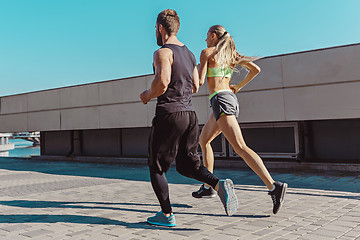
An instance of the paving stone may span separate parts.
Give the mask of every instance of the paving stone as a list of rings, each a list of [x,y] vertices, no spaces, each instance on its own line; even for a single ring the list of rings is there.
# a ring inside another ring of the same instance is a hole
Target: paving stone
[[[315,240],[313,239],[320,240],[334,240],[334,238],[333,237],[329,237],[321,235],[311,234],[308,234],[304,235],[296,239],[303,240]]]
[[[345,234],[340,237],[346,237],[359,238],[360,236],[360,231],[351,230],[351,231],[346,232]]]
[[[321,226],[312,224],[308,225],[302,228],[308,230],[313,231],[317,229],[321,228]]]
[[[266,227],[261,227],[253,225],[249,223],[248,224],[244,224],[244,225],[237,226],[237,228],[245,230],[258,231],[263,229]]]
[[[345,240],[355,240],[353,239],[357,240],[359,238],[350,237],[342,236],[338,239]]]
[[[23,233],[20,235],[26,236],[31,238],[36,237],[42,236],[48,234],[53,233],[53,231],[46,230],[42,229],[37,229],[39,230],[28,231],[30,232]]]
[[[266,229],[254,232],[253,234],[257,235],[262,236],[272,233],[272,232],[269,228],[267,229]]]
[[[258,239],[265,240],[272,240],[276,239],[280,237],[280,235],[279,235],[275,232],[276,233],[271,233],[264,236],[262,236]]]
[[[15,234],[10,234],[12,235],[7,235],[7,236],[0,238],[3,240],[26,240],[24,239],[29,240],[29,237],[21,235]]]
[[[342,234],[343,236],[343,232],[328,230],[330,229],[319,228],[321,229],[318,229],[312,232],[312,234],[319,235],[323,236],[336,238],[341,236]]]
[[[245,236],[241,236],[237,239],[240,240],[248,239],[255,240],[259,239],[263,236],[256,235],[254,234],[250,234]],[[222,238],[217,238],[220,239]]]
[[[300,236],[290,233],[288,234],[287,234],[283,236],[276,238],[273,239],[280,240],[289,240],[296,239]]]
[[[227,229],[226,231],[222,231],[228,235],[235,236],[245,236],[253,233],[252,232],[252,231],[235,228],[231,228],[233,229]]]
[[[321,219],[322,220],[319,220],[315,222],[314,221],[311,225],[323,226],[324,225],[328,223],[329,223],[329,221]]]
[[[338,220],[343,221],[347,221],[359,223],[359,218],[360,216],[340,216],[342,217],[338,218]]]
[[[84,234],[90,233],[93,231],[89,230],[80,230],[82,231],[78,231],[66,234],[68,236],[73,237]]]
[[[9,225],[7,226],[1,227],[1,229],[6,231],[8,232],[12,232],[26,229],[30,227],[31,226],[28,226],[24,224],[11,224],[13,225]]]
[[[325,225],[321,228],[323,229],[327,229],[331,230],[345,233],[353,229],[352,227],[346,227],[338,225],[331,223],[332,224]]]

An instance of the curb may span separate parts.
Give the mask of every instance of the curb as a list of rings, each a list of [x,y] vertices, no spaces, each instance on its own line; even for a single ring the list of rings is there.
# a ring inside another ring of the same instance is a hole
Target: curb
[[[265,160],[264,165],[269,169],[284,169],[305,170],[330,171],[360,172],[360,164],[333,163],[321,163],[287,162],[266,162]],[[52,156],[33,156],[29,158],[20,158],[22,159],[26,159],[46,161],[60,161],[77,162],[90,163],[111,164],[115,164],[124,165],[128,164],[135,165],[147,165],[147,158],[121,158],[99,157],[74,157]],[[241,160],[215,160],[215,168],[235,168],[239,169],[244,168],[248,168],[245,162]]]

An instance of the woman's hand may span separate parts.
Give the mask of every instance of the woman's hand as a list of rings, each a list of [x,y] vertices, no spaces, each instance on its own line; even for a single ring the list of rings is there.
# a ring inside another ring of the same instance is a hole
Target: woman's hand
[[[232,92],[236,94],[240,89],[239,88],[238,90],[236,85],[230,85],[230,90],[231,88]]]
[[[238,84],[234,86],[235,85],[230,85],[230,88],[235,90],[232,91],[236,93],[246,85],[257,76],[260,72],[261,71],[259,67],[255,64],[251,62],[249,62],[241,66],[243,67],[248,70],[249,70],[248,74],[246,76],[243,81],[242,81]]]

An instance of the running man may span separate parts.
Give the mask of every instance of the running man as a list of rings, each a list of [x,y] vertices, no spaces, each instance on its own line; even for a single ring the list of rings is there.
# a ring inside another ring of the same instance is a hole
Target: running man
[[[153,61],[155,76],[150,88],[140,94],[141,101],[146,105],[152,98],[157,98],[157,103],[155,115],[153,119],[151,134],[149,140],[149,158],[148,162],[150,173],[151,183],[161,207],[161,211],[154,216],[147,219],[148,223],[155,225],[172,227],[176,225],[175,217],[172,211],[169,195],[168,183],[165,174],[169,169],[174,160],[176,160],[176,170],[181,174],[185,176],[208,184],[216,190],[225,208],[225,212],[230,216],[236,212],[238,205],[238,201],[234,191],[233,183],[230,179],[220,180],[203,166],[197,151],[199,136],[199,130],[197,117],[191,102],[193,92],[197,92],[199,87],[199,77],[196,65],[196,60],[192,52],[181,42],[177,39],[177,35],[180,25],[180,20],[175,10],[167,9],[158,14],[156,25],[156,32],[157,44],[162,47],[154,52]]]

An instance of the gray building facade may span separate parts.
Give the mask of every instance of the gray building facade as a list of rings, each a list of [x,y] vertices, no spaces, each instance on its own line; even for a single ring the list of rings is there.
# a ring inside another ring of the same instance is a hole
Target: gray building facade
[[[261,67],[262,73],[237,94],[240,105],[240,114],[238,120],[247,144],[262,156],[265,161],[279,160],[288,161],[360,163],[360,67],[360,43],[338,47],[267,57],[255,62]],[[156,100],[151,101],[146,105],[142,105],[138,95],[150,86],[153,75],[133,77],[61,88],[2,97],[0,99],[0,132],[41,131],[41,154],[45,156],[71,156],[147,158],[147,142],[155,109]],[[204,125],[211,114],[207,86],[201,87],[199,92],[193,96],[193,104],[198,116],[200,126]],[[240,159],[221,134],[213,142],[216,158],[225,159]],[[239,73],[235,73],[232,81],[236,83],[242,80],[246,71],[241,69]]]

